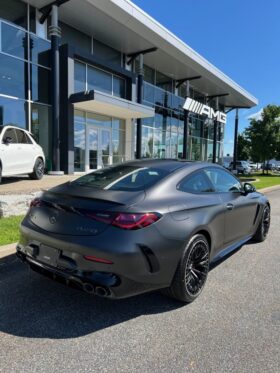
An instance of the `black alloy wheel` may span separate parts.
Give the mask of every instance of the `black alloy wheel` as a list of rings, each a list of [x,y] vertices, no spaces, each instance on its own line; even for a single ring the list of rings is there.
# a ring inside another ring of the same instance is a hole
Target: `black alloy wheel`
[[[263,211],[262,216],[260,221],[256,232],[254,236],[253,235],[253,240],[257,242],[263,242],[267,237],[269,230],[270,226],[271,214],[270,207],[267,203],[264,208]]]
[[[194,301],[200,294],[206,282],[209,270],[210,254],[210,249],[209,244],[205,236],[201,234],[197,234],[192,237],[187,245],[176,271],[171,285],[168,289],[163,289],[163,293],[180,301],[187,303]]]
[[[205,243],[205,239],[202,240],[196,241],[195,245],[193,245],[187,260],[186,264],[185,277],[185,281],[186,291],[192,296],[197,296],[201,291],[205,283],[208,274],[209,268],[209,246]]]

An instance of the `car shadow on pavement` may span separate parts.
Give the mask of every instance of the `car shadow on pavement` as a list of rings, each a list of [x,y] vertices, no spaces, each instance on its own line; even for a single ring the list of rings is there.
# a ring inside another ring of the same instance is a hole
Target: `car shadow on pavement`
[[[162,313],[171,311],[185,305],[177,301],[165,297],[159,292],[155,292],[120,300],[111,300],[89,295],[79,290],[74,289],[46,278],[32,271],[17,259],[15,255],[0,260],[0,332],[28,338],[40,338],[63,339],[80,337],[143,315]]]
[[[1,183],[1,185],[13,184],[19,182],[23,181],[30,180],[29,176],[27,175],[21,175],[19,176],[3,177]],[[1,193],[1,188],[0,191]]]
[[[0,332],[28,338],[40,338],[63,339],[80,337],[143,315],[156,314],[167,312],[183,307],[188,307],[185,304],[164,296],[159,292],[152,292],[121,300],[111,300],[89,295],[79,290],[74,289],[44,277],[34,272],[18,260],[14,254],[0,260]],[[210,271],[215,268],[242,248],[241,247],[210,265]]]

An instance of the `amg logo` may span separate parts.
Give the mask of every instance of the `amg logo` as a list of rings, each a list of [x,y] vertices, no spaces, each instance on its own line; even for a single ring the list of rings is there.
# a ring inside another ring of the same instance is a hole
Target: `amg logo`
[[[183,107],[184,109],[195,113],[201,115],[206,115],[208,118],[215,119],[219,122],[223,123],[227,123],[226,122],[227,117],[225,113],[219,111],[215,111],[210,107],[188,97]]]

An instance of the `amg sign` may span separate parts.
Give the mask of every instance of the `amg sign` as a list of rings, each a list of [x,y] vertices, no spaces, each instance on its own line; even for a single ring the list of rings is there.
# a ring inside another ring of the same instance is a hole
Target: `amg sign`
[[[215,119],[219,122],[223,123],[227,123],[226,122],[227,117],[225,113],[218,111],[216,111],[210,107],[204,104],[192,99],[188,97],[183,107],[184,109],[195,113],[201,115],[206,115],[208,118]]]

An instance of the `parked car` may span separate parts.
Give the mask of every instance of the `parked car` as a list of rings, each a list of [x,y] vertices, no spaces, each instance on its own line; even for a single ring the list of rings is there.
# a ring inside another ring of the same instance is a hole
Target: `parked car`
[[[273,163],[263,163],[262,165],[262,169],[267,171],[271,171],[275,169],[276,165]]]
[[[258,169],[258,164],[256,163],[250,162],[249,165],[252,171],[257,171]]]
[[[29,132],[20,128],[11,126],[0,126],[0,182],[1,184],[1,178],[14,175],[24,174],[28,174],[31,179],[40,179],[44,176],[45,158],[42,148],[39,146]]]
[[[250,166],[248,162],[246,161],[237,161],[236,164],[236,169],[238,174],[251,174],[252,171]],[[229,168],[230,171],[233,171],[233,162],[231,162]]]
[[[207,163],[172,160],[142,160],[129,162],[96,171],[51,189],[32,202],[29,210],[21,225],[21,237],[17,247],[17,255],[35,271],[79,287],[88,293],[114,298],[122,298],[157,289],[165,289],[164,293],[183,302],[191,302],[198,297],[204,287],[209,269],[209,264],[253,238],[257,241],[263,241],[268,233],[270,222],[270,206],[267,197],[257,192],[250,183],[242,185],[236,177],[220,166]]]

